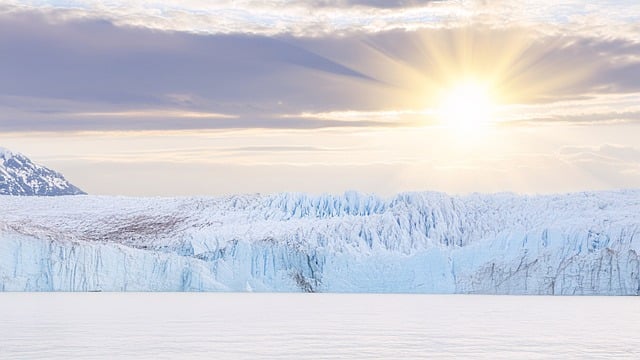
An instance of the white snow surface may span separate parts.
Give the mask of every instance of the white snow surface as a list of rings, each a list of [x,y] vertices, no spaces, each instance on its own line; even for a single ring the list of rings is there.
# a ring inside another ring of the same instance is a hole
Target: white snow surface
[[[41,196],[76,195],[84,194],[84,192],[70,183],[59,173],[43,166],[34,163],[27,157],[19,153],[15,153],[5,148],[0,147],[0,195]]]
[[[13,158],[13,153],[8,149],[1,147],[0,148],[0,158],[4,159],[5,160],[9,160],[12,156]]]
[[[214,198],[147,198],[87,196],[37,197],[2,196],[0,203],[0,291],[260,291],[435,293],[640,295],[640,189],[537,196],[502,194],[451,196],[440,193],[405,193],[386,199],[371,195],[349,192],[338,196],[283,193],[271,195],[242,195]]]

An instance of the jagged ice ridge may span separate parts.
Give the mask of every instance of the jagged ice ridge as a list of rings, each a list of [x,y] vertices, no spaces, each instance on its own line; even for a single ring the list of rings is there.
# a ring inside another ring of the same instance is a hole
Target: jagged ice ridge
[[[272,291],[529,294],[636,295],[640,293],[640,190],[619,191],[537,196],[505,194],[454,196],[438,193],[404,193],[388,199],[352,192],[340,196],[295,194],[243,195],[214,198],[141,198],[90,196],[57,198],[0,196],[0,291]]]

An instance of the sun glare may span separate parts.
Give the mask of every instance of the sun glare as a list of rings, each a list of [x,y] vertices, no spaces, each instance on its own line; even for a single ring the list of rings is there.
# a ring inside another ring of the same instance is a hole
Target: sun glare
[[[492,119],[494,104],[489,87],[477,82],[464,82],[445,90],[442,95],[439,112],[439,121],[446,127],[451,128],[457,131],[465,132],[474,131],[488,124]]]

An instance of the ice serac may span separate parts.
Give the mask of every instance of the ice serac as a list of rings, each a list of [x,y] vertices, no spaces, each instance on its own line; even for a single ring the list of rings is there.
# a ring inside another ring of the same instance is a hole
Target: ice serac
[[[68,182],[61,174],[45,167],[34,163],[28,158],[21,154],[12,152],[4,148],[0,148],[0,195],[35,196],[81,195],[86,193]]]
[[[92,291],[274,291],[452,293],[590,295],[640,295],[640,190],[540,196],[524,196],[505,194],[454,196],[438,193],[405,193],[387,199],[351,192],[338,196],[329,195],[313,196],[303,194],[243,195],[215,198],[136,198],[91,196],[58,198],[40,197],[0,197],[0,291]]]

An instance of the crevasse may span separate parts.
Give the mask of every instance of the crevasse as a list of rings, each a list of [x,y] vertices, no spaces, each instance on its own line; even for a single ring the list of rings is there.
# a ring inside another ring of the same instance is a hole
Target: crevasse
[[[93,196],[44,198],[0,196],[0,289],[7,291],[255,291],[362,292],[639,295],[640,290],[640,190],[536,196],[505,194],[450,196],[440,193],[404,193],[387,199],[351,191],[339,196],[298,194],[242,195],[214,198],[137,198]]]

